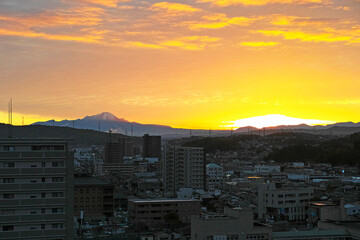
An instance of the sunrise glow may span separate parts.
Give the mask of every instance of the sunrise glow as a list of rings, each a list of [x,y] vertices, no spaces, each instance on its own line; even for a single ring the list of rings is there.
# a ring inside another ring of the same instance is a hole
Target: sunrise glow
[[[230,128],[234,128],[247,127],[249,126],[258,128],[271,127],[283,125],[297,125],[301,124],[312,125],[325,125],[335,123],[331,121],[316,120],[312,119],[303,119],[290,117],[278,114],[269,114],[269,115],[253,117],[244,119],[240,119],[238,120],[227,122],[229,123],[223,127]]]

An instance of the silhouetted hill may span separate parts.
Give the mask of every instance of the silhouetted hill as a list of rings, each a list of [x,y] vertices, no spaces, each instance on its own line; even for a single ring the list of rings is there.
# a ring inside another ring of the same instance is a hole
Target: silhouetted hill
[[[71,145],[104,145],[109,137],[108,133],[96,131],[94,130],[78,129],[67,127],[57,127],[37,125],[31,125],[27,126],[13,126],[12,128],[13,138],[52,138],[71,139]],[[0,138],[8,138],[9,128],[8,124],[0,124]],[[112,138],[114,139],[118,137],[125,137],[121,134],[116,134],[112,133]],[[141,141],[141,138],[133,138],[135,142]]]

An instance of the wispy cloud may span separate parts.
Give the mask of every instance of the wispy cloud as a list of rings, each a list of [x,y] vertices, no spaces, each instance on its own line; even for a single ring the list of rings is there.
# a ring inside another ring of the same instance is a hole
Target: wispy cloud
[[[327,4],[331,1],[325,0],[199,0],[196,2],[208,2],[218,6],[223,7],[234,5],[255,5],[257,6],[271,4],[323,4]]]
[[[279,44],[279,42],[242,42],[238,45],[242,46],[251,47],[257,47],[255,48],[264,47],[269,47],[274,46]]]

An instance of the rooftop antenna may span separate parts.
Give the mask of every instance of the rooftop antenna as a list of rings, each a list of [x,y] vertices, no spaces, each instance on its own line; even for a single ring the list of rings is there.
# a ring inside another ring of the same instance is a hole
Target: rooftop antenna
[[[131,136],[133,136],[133,125],[131,125]]]
[[[109,133],[109,141],[112,142],[112,130],[110,128]]]
[[[24,126],[24,117],[22,117],[22,126]]]
[[[233,127],[231,127],[231,137],[233,134]]]
[[[73,119],[72,124],[73,128],[75,128],[75,121]]]
[[[98,125],[98,131],[101,131],[101,124],[99,120]]]
[[[55,124],[55,120],[53,118],[52,123],[53,128]]]
[[[190,133],[190,137],[192,137],[192,131],[191,129],[189,135]]]
[[[12,99],[11,97],[9,102],[8,109],[8,116],[9,132],[9,138],[12,138]]]

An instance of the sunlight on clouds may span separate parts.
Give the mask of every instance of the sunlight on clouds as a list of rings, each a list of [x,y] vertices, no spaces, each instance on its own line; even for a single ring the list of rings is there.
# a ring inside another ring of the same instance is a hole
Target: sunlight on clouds
[[[327,3],[330,1],[322,0],[199,0],[196,2],[208,2],[218,6],[223,7],[234,5],[240,5],[238,4],[245,5],[256,5],[261,6],[259,5],[276,4],[316,4]]]
[[[125,0],[80,0],[81,2],[93,4],[102,6],[106,7],[110,7],[114,8],[117,7],[118,3],[121,2],[128,2]]]
[[[100,41],[102,37],[100,36],[80,36],[60,35],[48,34],[44,33],[40,33],[28,31],[13,31],[5,29],[0,29],[0,35],[13,36],[22,37],[37,38],[49,40],[71,41],[87,43],[100,43]]]
[[[256,47],[265,47],[274,46],[279,44],[279,42],[244,42],[240,43],[241,46]]]
[[[184,25],[187,25],[190,29],[194,30],[205,29],[214,29],[221,28],[233,25],[243,26],[247,26],[261,18],[234,17],[230,18],[228,17],[224,14],[210,14],[202,16],[203,22],[202,20],[198,21],[184,22]]]
[[[336,34],[330,33],[309,33],[298,31],[292,31],[270,30],[259,30],[258,32],[263,34],[267,36],[281,36],[285,39],[290,40],[300,40],[306,42],[347,42],[353,39],[353,37],[351,36],[340,36]]]
[[[148,9],[155,11],[164,11],[170,14],[183,14],[197,12],[201,12],[202,10],[198,8],[193,7],[189,5],[178,3],[162,2],[158,2],[151,5],[152,6]]]
[[[128,42],[124,45],[126,46],[138,48],[142,48],[159,49],[164,49],[164,47],[159,45],[146,43],[140,42]]]
[[[184,37],[176,39],[164,41],[165,42],[160,43],[161,45],[169,47],[173,47],[182,49],[191,50],[201,50],[210,45],[213,43],[217,42],[221,39],[219,38],[212,37],[206,36],[191,36],[187,37]]]

